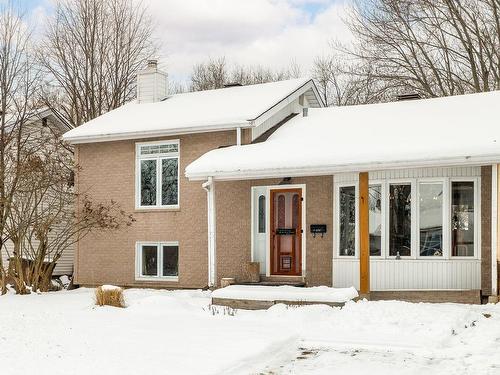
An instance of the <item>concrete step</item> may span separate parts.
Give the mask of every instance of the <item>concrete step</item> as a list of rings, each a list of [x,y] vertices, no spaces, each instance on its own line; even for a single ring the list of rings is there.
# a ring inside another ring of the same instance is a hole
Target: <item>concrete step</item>
[[[282,286],[284,285],[298,287],[305,287],[306,283],[302,281],[297,282],[291,281],[262,281],[258,282],[243,282],[235,284],[237,285],[248,285],[269,286]]]

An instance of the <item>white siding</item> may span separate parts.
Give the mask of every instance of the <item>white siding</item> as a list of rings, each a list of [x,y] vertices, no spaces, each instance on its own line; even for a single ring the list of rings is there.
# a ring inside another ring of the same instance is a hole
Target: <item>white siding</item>
[[[457,258],[445,259],[425,259],[413,257],[412,259],[370,258],[370,287],[372,291],[395,290],[450,290],[481,289],[480,233],[478,238],[478,256],[470,259]],[[464,167],[400,169],[369,172],[370,181],[382,181],[392,179],[443,177],[481,177],[481,167],[466,166]],[[348,287],[353,286],[359,289],[359,258],[338,257],[338,250],[334,239],[333,280],[333,287]],[[359,176],[357,172],[334,175],[334,184],[357,183]],[[479,203],[476,209],[480,209]],[[334,222],[338,221],[335,216]]]
[[[476,259],[466,260],[462,259],[456,260],[422,260],[416,259],[406,260],[370,259],[370,289],[374,291],[395,290],[457,290],[480,289],[481,261]],[[333,287],[348,287],[353,286],[359,290],[359,259],[334,259],[333,266]]]
[[[285,106],[268,118],[264,118],[262,122],[257,124],[256,128],[252,128],[252,141],[254,140],[277,124],[291,114],[295,113],[301,116],[303,108],[315,108],[321,106],[316,99],[312,88],[292,101],[290,97],[286,100],[290,101],[286,104],[283,103],[279,104]]]
[[[151,71],[143,71],[138,74],[137,83],[137,98],[139,103],[148,103],[157,102],[167,97],[168,91],[167,75],[163,72],[156,70]]]
[[[462,167],[445,167],[425,168],[403,169],[399,169],[369,172],[369,179],[372,180],[397,179],[412,178],[448,177],[481,177],[481,167],[469,166],[464,166]],[[346,173],[344,174],[337,174],[334,178],[335,183],[349,183],[358,181],[358,173]]]
[[[292,102],[287,105],[281,110],[272,116],[257,127],[252,129],[252,140],[254,140],[277,124],[282,120],[288,116],[293,113],[299,113],[303,110],[299,103],[299,98]]]
[[[67,275],[73,275],[73,267],[75,248],[76,245],[72,245],[65,249],[61,257],[58,261],[54,271],[54,276]],[[6,269],[8,266],[8,258],[9,254],[12,255],[13,245],[11,241],[7,241],[3,250],[2,248],[1,254],[4,266]]]

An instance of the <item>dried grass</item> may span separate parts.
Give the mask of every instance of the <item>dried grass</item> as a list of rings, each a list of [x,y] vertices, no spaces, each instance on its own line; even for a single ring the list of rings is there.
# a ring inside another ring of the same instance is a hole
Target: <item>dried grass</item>
[[[95,295],[96,305],[100,306],[104,306],[104,305],[123,308],[126,307],[123,293],[123,289],[118,287],[114,288],[104,288],[100,286],[96,288]]]

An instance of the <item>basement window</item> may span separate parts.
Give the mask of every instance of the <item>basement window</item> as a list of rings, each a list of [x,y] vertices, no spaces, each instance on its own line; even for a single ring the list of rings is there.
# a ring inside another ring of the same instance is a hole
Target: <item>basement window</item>
[[[136,143],[136,208],[178,208],[179,204],[179,140],[142,143]]]
[[[178,260],[179,246],[177,242],[166,242],[156,243],[147,242],[143,243],[138,243],[136,251],[136,280],[169,280],[176,281],[178,278]]]

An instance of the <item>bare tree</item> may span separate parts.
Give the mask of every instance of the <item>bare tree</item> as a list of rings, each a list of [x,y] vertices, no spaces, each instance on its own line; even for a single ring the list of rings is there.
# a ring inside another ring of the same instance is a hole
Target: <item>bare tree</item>
[[[249,66],[237,65],[229,66],[225,57],[221,57],[194,65],[191,77],[191,91],[198,91],[221,88],[227,84],[234,83],[245,85],[271,82],[293,78],[297,78],[301,76],[301,70],[299,65],[293,60],[287,69],[276,70],[258,65],[254,66]]]
[[[113,230],[132,223],[133,218],[122,210],[113,202],[94,202],[82,196],[82,208],[76,214],[74,204],[76,196],[70,183],[74,167],[72,151],[49,126],[39,126],[38,114],[42,72],[35,60],[31,29],[11,4],[0,6],[0,251],[7,251],[6,242],[12,242],[14,248],[10,255],[8,271],[0,253],[0,292],[5,294],[7,281],[15,284],[18,293],[27,293],[30,288],[47,290],[54,266],[64,250],[76,240],[94,230]]]
[[[95,202],[84,194],[80,197],[74,191],[72,180],[74,167],[72,153],[60,138],[60,131],[51,128],[49,124],[41,128],[34,123],[29,123],[25,130],[23,147],[19,150],[23,161],[19,174],[17,188],[14,192],[4,229],[5,237],[13,243],[13,251],[9,254],[9,270],[7,275],[19,294],[25,294],[32,290],[49,291],[53,270],[65,250],[92,231],[112,231],[131,225],[134,221],[133,217],[121,209],[116,202]],[[80,203],[77,211],[75,207],[76,200]]]
[[[24,147],[24,136],[25,129],[35,105],[34,100],[37,96],[37,90],[39,86],[40,76],[32,54],[31,35],[31,29],[23,20],[22,15],[15,11],[12,4],[8,3],[0,7],[0,250],[2,249],[6,240],[5,227],[10,215],[15,193],[19,185],[20,178],[23,172],[25,160],[20,150]],[[5,293],[5,280],[6,276],[5,269],[0,255],[0,292]]]
[[[347,22],[356,38],[355,46],[343,50],[365,67],[369,67],[373,77],[381,82],[385,89],[393,92],[412,91],[427,97],[444,96],[465,93],[487,91],[500,88],[500,0],[366,0],[357,2]]]
[[[135,96],[135,78],[138,71],[145,61],[156,53],[157,47],[152,41],[152,22],[141,2],[130,0],[57,0],[53,18],[49,21],[45,37],[39,48],[39,58],[46,70],[54,79],[56,86],[51,90],[49,86],[45,95],[49,103],[52,96],[59,100],[55,103],[50,103],[59,109],[77,126],[123,104]]]
[[[350,61],[344,56],[333,54],[335,55],[318,57],[314,61],[312,74],[324,103],[328,106],[337,106],[374,103],[385,100],[385,91],[383,86],[375,79],[369,66],[362,66],[354,62]]]

